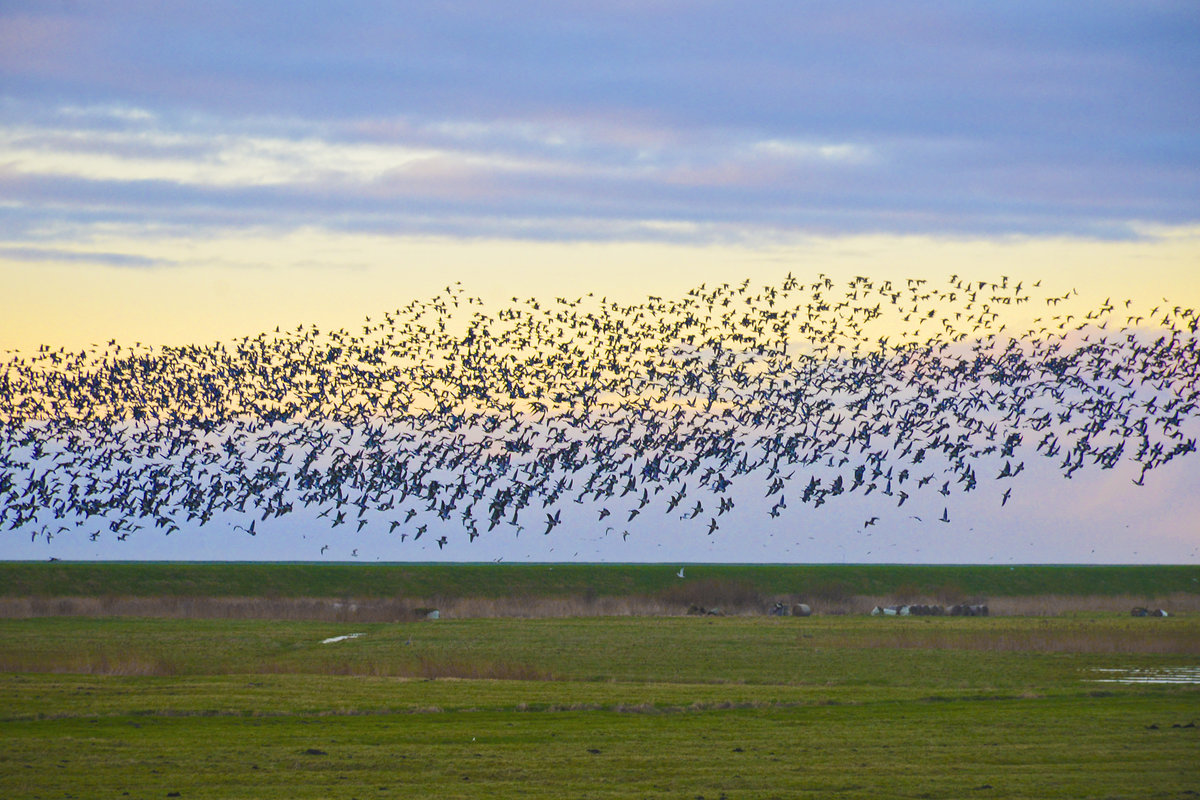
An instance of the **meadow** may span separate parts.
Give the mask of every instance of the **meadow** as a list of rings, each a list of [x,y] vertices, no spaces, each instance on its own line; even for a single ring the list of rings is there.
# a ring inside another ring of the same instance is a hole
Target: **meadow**
[[[806,602],[822,613],[864,613],[877,604],[920,601],[937,603],[986,602],[1001,613],[1034,614],[1128,610],[1133,604],[1200,611],[1200,566],[952,565],[774,565],[688,564],[684,581],[677,578],[678,564],[417,564],[66,562],[0,562],[0,616],[54,614],[105,614],[244,617],[390,621],[402,619],[418,609],[436,607],[454,616],[500,616],[671,615],[697,604],[734,613],[762,613],[772,602]]]
[[[164,797],[204,798],[563,797],[1115,798],[1188,797],[1200,791],[1200,684],[1163,682],[1200,667],[1200,614],[1186,610],[1167,618],[1131,618],[1127,610],[985,617],[871,617],[860,614],[687,616],[677,609],[668,614],[414,619],[384,621],[143,615],[9,615],[0,627],[0,795],[7,798]],[[1143,593],[1136,577],[1108,576],[1110,597],[1178,595],[1178,585]],[[819,578],[842,581],[847,593],[862,587],[849,569]],[[899,586],[922,591],[921,578],[901,570]],[[966,594],[978,588],[960,573],[953,582]],[[1029,584],[1027,596],[1050,596],[1050,586]],[[642,588],[648,598],[673,588]],[[933,588],[949,581],[935,573]]]

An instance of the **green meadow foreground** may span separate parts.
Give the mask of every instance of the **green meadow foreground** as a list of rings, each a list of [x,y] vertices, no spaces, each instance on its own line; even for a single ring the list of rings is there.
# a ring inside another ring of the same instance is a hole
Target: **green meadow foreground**
[[[538,619],[450,619],[389,623],[188,619],[44,617],[0,620],[0,796],[7,798],[93,798],[679,797],[1147,798],[1196,796],[1200,783],[1200,685],[1113,680],[1195,676],[1200,662],[1200,615],[1141,620],[1107,612],[1059,617],[605,617]]]
[[[0,567],[0,798],[499,798],[1183,798],[1200,792],[1200,567],[688,566],[686,580],[664,565],[9,564]],[[870,617],[872,602],[989,602],[990,617]],[[812,617],[769,617],[762,612],[778,601],[812,603]],[[1132,618],[1129,605],[1170,606],[1170,618]],[[723,607],[728,616],[684,616],[691,603]],[[421,619],[431,605],[441,608],[440,620]]]

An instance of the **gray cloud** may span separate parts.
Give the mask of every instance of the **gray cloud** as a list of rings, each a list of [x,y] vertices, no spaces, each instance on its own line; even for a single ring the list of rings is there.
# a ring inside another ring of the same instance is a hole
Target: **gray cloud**
[[[0,108],[0,185],[12,202],[0,208],[0,223],[12,230],[53,219],[294,227],[299,225],[544,238],[605,238],[653,229],[649,222],[688,223],[695,231],[866,232],[1131,236],[1138,223],[1185,224],[1200,220],[1200,94],[1200,14],[1191,3],[1052,5],[1026,3],[792,4],[537,2],[390,5],[360,2],[330,7],[274,3],[153,6],[128,1],[76,9],[17,4],[0,13],[0,74],[6,93]]]
[[[94,264],[102,264],[108,266],[143,268],[169,265],[175,263],[168,260],[149,258],[132,254],[83,250],[79,251],[45,247],[8,247],[0,246],[0,258],[16,261],[33,262],[68,262]]]

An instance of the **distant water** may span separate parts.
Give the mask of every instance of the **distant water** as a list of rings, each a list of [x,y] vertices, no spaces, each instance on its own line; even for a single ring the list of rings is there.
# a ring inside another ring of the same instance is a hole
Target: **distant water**
[[[1114,675],[1114,677],[1091,679],[1095,682],[1103,682],[1127,684],[1200,684],[1200,666],[1187,666],[1183,667],[1151,668],[1140,669],[1136,668],[1096,668],[1091,671]]]

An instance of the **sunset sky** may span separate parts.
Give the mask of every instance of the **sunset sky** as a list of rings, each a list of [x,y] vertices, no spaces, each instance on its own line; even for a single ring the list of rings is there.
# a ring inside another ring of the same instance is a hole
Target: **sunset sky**
[[[510,298],[598,293],[632,302],[651,294],[673,296],[704,282],[777,282],[786,274],[889,278],[1005,275],[1094,297],[1200,307],[1200,6],[1193,2],[751,2],[582,0],[491,2],[18,2],[0,4],[0,352],[118,340],[151,344],[206,343],[302,323],[344,325],[434,294],[452,280],[498,307]],[[535,542],[525,558],[595,560],[1200,561],[1200,471],[1193,456],[1139,491],[1106,475],[1048,489],[1033,485],[1003,519],[984,518],[950,542],[897,525],[882,549],[847,536],[801,537],[782,529],[752,532],[723,546],[665,532],[652,546],[548,553]],[[235,545],[208,531],[183,543],[145,540],[139,553],[63,543],[62,557],[284,557],[284,536]],[[386,560],[499,557],[504,547],[476,545],[448,552],[360,548]],[[48,548],[3,535],[0,558],[45,557]],[[810,548],[774,544],[789,536]]]

